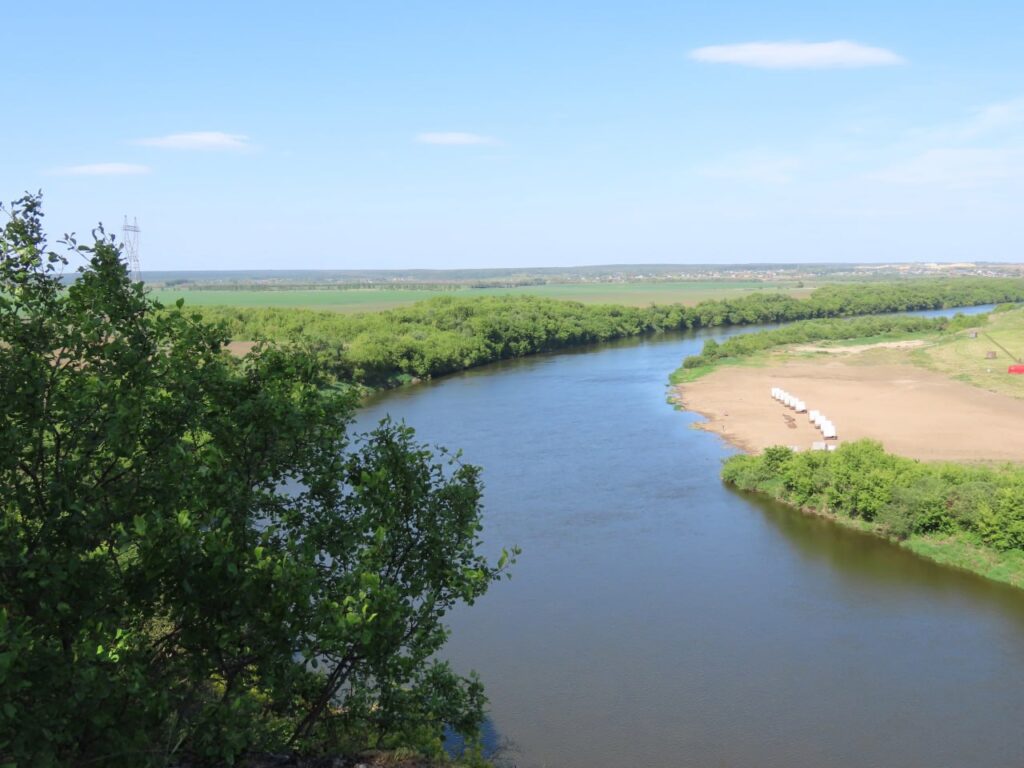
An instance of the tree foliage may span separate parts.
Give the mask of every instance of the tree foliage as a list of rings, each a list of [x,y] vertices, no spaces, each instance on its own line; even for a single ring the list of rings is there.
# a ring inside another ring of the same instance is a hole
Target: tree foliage
[[[405,426],[386,422],[366,436],[348,434],[355,401],[306,350],[260,345],[242,360],[224,353],[225,331],[177,307],[161,308],[130,281],[113,240],[99,231],[89,246],[68,239],[69,255],[48,251],[43,235],[39,197],[29,196],[12,205],[0,238],[0,391],[4,404],[0,441],[0,764],[35,766],[74,764],[159,765],[181,756],[222,765],[261,750],[341,751],[391,743],[437,750],[445,725],[471,735],[481,722],[484,700],[481,685],[433,659],[447,637],[442,617],[458,603],[473,603],[507,567],[507,556],[493,566],[478,554],[481,489],[478,470],[451,456],[438,460]],[[85,261],[70,287],[60,277],[70,256]]]
[[[841,445],[835,452],[796,452],[784,447],[771,447],[760,455],[736,455],[724,463],[723,480],[742,489],[763,492],[802,508],[811,508],[878,524],[884,532],[901,539],[918,534],[940,534],[961,533],[995,550],[1024,550],[1024,468],[1018,466],[990,467],[943,463],[925,463],[887,453],[878,442],[863,440]]]

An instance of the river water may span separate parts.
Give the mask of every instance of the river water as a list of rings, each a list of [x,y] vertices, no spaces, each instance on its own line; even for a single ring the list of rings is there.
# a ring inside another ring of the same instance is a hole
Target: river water
[[[491,725],[515,766],[610,768],[631,765],[784,768],[1024,766],[1024,593],[928,562],[876,539],[726,488],[719,481],[720,462],[735,451],[714,435],[689,428],[698,417],[666,404],[667,374],[718,332],[631,340],[573,352],[495,364],[381,396],[362,409],[358,426],[368,428],[387,413],[414,426],[422,440],[464,450],[465,460],[484,467],[487,551],[517,543],[524,549],[511,581],[495,584],[482,601],[451,616],[452,637],[446,653],[459,671],[478,670],[491,700]]]

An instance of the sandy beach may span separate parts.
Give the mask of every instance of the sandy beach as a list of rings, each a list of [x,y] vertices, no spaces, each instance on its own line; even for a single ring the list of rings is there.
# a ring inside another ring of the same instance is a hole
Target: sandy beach
[[[806,402],[809,409],[821,410],[836,424],[840,442],[868,438],[878,440],[892,453],[927,460],[983,461],[1024,461],[1024,400],[990,392],[911,365],[850,365],[840,358],[812,363],[785,363],[770,367],[724,367],[697,381],[676,388],[681,405],[706,417],[698,426],[716,433],[744,450],[757,451],[778,444],[807,449],[822,437],[805,414],[797,414],[770,397],[771,387],[778,386]]]

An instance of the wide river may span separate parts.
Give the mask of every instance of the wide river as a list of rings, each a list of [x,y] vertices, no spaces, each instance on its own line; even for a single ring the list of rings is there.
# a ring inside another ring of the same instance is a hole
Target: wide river
[[[366,429],[387,413],[414,426],[422,440],[464,450],[465,460],[484,467],[487,551],[516,543],[524,548],[511,581],[497,583],[475,606],[455,612],[447,655],[462,672],[477,670],[488,688],[495,739],[517,750],[508,757],[518,767],[619,768],[623,766],[965,768],[1024,766],[1024,592],[930,563],[887,543],[728,489],[719,480],[720,462],[736,450],[691,425],[698,417],[666,405],[667,375],[711,334],[667,335],[492,365],[384,395],[364,407],[358,425]]]

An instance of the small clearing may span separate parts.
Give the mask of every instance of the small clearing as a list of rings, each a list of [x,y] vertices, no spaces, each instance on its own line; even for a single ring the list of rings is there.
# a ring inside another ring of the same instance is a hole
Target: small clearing
[[[875,349],[911,349],[924,346],[926,342],[920,339],[882,342],[867,344],[840,346],[808,345],[795,346],[791,348],[793,352],[804,353],[824,353],[836,355],[852,355]]]

